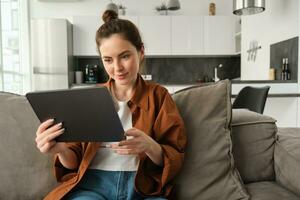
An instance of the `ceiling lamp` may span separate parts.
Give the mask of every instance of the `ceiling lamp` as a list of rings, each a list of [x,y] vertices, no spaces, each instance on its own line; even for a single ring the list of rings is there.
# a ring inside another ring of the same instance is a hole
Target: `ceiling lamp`
[[[233,14],[238,15],[250,15],[259,13],[264,11],[265,9],[265,0],[233,0]]]

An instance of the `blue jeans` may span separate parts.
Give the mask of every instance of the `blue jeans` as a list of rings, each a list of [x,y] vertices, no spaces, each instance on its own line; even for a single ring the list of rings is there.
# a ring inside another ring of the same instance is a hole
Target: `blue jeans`
[[[149,197],[145,198],[140,195],[135,191],[134,186],[134,180],[136,172],[126,171],[107,171],[92,169],[88,169],[82,179],[79,183],[64,199],[71,200],[141,200],[145,199],[150,200],[166,200],[165,198],[159,197]]]

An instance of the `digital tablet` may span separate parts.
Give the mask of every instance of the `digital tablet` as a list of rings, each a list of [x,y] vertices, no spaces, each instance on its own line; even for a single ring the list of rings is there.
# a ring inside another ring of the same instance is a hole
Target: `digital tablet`
[[[56,141],[61,142],[115,142],[124,139],[124,131],[120,120],[114,105],[114,103],[109,91],[106,87],[97,87],[93,88],[83,88],[77,89],[57,90],[38,92],[32,92],[25,94],[39,120],[43,122],[51,118],[55,119],[55,123],[62,122],[65,129],[63,134],[56,138]]]

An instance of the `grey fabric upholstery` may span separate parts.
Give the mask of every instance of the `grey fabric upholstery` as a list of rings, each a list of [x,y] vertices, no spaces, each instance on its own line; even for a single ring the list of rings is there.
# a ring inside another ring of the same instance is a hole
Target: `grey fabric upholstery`
[[[177,199],[182,200],[191,200],[228,199],[235,200],[248,199],[238,172],[235,168],[232,152],[232,147],[229,128],[231,117],[231,103],[230,99],[231,89],[230,85],[228,81],[222,81],[217,83],[206,86],[193,88],[176,93],[173,97],[184,120],[187,130],[188,144],[186,152],[186,156],[183,168],[176,182],[176,186],[175,190]]]
[[[295,194],[284,188],[275,182],[257,182],[253,183],[247,184],[245,186],[248,192],[251,196],[251,200],[300,200],[300,197],[296,196]]]
[[[1,154],[0,159],[0,199],[12,200],[16,199],[16,200],[20,199],[24,200],[41,199],[50,189],[54,187],[55,182],[54,177],[51,172],[51,158],[43,155],[37,150],[35,142],[35,133],[39,122],[25,98],[21,96],[5,93],[0,93],[0,150]]]
[[[247,183],[261,181],[275,181],[274,162],[273,158],[274,150],[274,145],[276,138],[277,126],[276,128],[275,120],[270,117],[263,115],[250,111],[243,109],[233,109],[232,127],[232,131],[233,151],[235,162],[238,170],[244,182]]]
[[[279,128],[278,138],[276,142],[275,149],[275,153],[274,157],[276,177],[277,182],[295,193],[300,196],[300,128]]]

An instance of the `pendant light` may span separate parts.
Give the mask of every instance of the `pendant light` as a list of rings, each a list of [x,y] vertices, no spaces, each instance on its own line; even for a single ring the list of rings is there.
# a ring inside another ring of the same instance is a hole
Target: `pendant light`
[[[265,9],[265,0],[233,0],[233,14],[238,15],[250,15],[259,13],[264,11]]]

